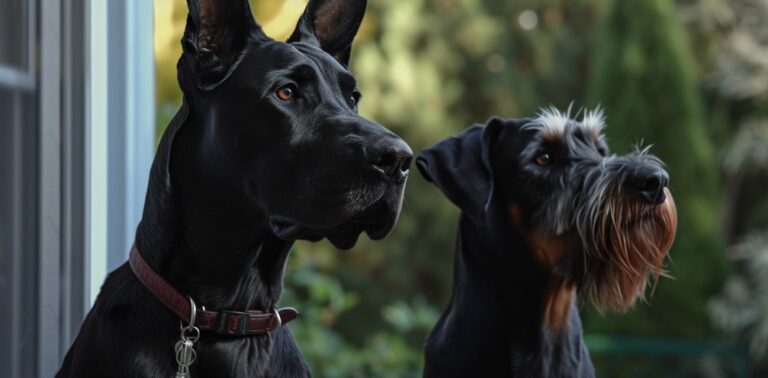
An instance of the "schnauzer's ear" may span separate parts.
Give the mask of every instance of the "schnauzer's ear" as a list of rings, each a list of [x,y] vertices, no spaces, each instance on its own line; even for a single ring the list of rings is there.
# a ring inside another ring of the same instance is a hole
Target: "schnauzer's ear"
[[[358,30],[363,18],[368,0],[310,0],[304,12],[288,42],[302,42],[318,46],[346,67],[349,63],[352,42]]]
[[[200,89],[207,90],[214,88],[226,79],[236,67],[250,35],[267,38],[256,23],[251,12],[248,0],[187,0],[189,11],[186,28],[182,41],[184,53],[194,57],[197,84]]]
[[[446,196],[450,200],[474,221],[484,225],[486,221],[486,213],[493,196],[494,183],[492,166],[490,158],[491,149],[503,131],[504,121],[494,117],[485,125],[473,125],[457,136],[448,138],[422,151],[417,158],[416,164],[424,178],[435,184]]]

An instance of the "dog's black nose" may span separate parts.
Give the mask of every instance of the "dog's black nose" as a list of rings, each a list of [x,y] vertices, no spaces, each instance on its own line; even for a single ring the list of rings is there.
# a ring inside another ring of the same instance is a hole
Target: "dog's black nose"
[[[371,148],[366,149],[366,157],[367,163],[371,165],[374,169],[382,173],[387,177],[397,179],[405,177],[408,174],[413,155],[411,148],[400,138],[388,143],[383,143]]]
[[[667,172],[661,167],[648,165],[644,165],[634,169],[629,181],[631,186],[644,202],[651,204],[659,204],[665,201],[666,195],[664,190],[667,186],[669,182],[669,177]]]

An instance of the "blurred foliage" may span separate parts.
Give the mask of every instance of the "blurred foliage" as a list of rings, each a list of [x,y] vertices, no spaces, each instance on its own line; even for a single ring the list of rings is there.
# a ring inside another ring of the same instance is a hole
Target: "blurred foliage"
[[[755,119],[750,119],[744,122],[736,134],[730,147],[725,153],[723,163],[724,168],[727,173],[732,175],[744,173],[757,172],[761,170],[768,169],[768,143],[768,118],[759,118]]]
[[[768,296],[764,295],[768,292],[768,232],[755,232],[747,237],[744,242],[736,245],[731,249],[731,256],[744,264],[744,274],[735,276],[729,279],[723,289],[722,294],[712,299],[709,304],[709,308],[716,325],[736,335],[740,335],[749,339],[751,353],[756,359],[761,360],[768,358]]]
[[[713,68],[706,81],[718,98],[718,106],[732,123],[724,146],[722,166],[725,176],[723,226],[730,244],[729,255],[736,263],[737,271],[726,283],[720,294],[709,300],[709,310],[716,327],[726,331],[728,339],[747,341],[752,357],[753,370],[756,376],[768,376],[768,304],[765,293],[768,286],[768,200],[765,189],[768,184],[768,23],[768,0],[733,0],[729,1],[710,1],[710,7],[700,7],[699,15],[693,23],[698,31],[715,28],[719,30],[710,51]]]
[[[601,317],[585,306],[586,331],[613,335],[743,341],[757,323],[744,322],[742,327],[729,327],[718,315],[740,313],[744,307],[730,298],[732,282],[720,293],[724,276],[730,270],[724,247],[768,226],[767,172],[765,164],[766,84],[766,19],[757,12],[766,10],[766,0],[520,0],[372,0],[353,50],[352,68],[364,93],[359,112],[401,134],[416,151],[498,113],[506,117],[531,116],[539,107],[604,104],[608,118],[610,145],[620,153],[643,139],[669,166],[680,215],[679,235],[668,268],[675,279],[662,279],[650,304],[641,304],[624,316]],[[316,377],[420,377],[424,339],[449,299],[452,280],[453,248],[458,211],[414,171],[409,181],[403,213],[395,232],[383,241],[373,242],[364,238],[349,252],[336,251],[329,243],[297,243],[289,263],[283,304],[300,308],[303,320],[290,325]],[[155,1],[158,131],[162,130],[178,108],[180,97],[175,71],[186,13],[184,0]],[[253,11],[267,33],[278,40],[289,36],[306,0],[251,1]],[[751,269],[741,260],[734,278],[748,295],[763,295]],[[609,367],[611,355],[594,354],[599,373],[604,366],[605,376],[618,376]],[[717,376],[717,359],[698,365],[711,376]],[[681,363],[689,373],[698,363]],[[762,354],[752,354],[758,367]],[[651,360],[639,358],[639,364],[653,364]]]
[[[356,342],[335,330],[347,315],[353,315],[361,302],[373,299],[342,287],[339,278],[322,270],[314,253],[299,252],[292,263],[288,287],[282,301],[299,307],[302,312],[302,321],[290,325],[312,370],[319,377],[419,377],[422,364],[421,338],[437,320],[438,313],[423,300],[417,298],[409,302],[397,301],[387,304],[374,315],[377,319],[366,319],[366,321],[384,323]]]

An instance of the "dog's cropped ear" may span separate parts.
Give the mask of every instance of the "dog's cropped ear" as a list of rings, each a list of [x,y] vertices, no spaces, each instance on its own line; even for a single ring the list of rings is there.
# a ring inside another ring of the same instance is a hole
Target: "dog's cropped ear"
[[[189,11],[186,28],[182,41],[184,54],[193,57],[198,88],[205,90],[213,89],[226,79],[236,67],[248,39],[252,34],[266,38],[260,28],[256,23],[251,12],[248,0],[187,0]]]
[[[417,166],[423,176],[429,181],[435,184],[445,195],[449,199],[475,222],[483,225],[486,221],[486,211],[493,197],[494,181],[493,169],[490,158],[491,149],[503,129],[503,120],[494,117],[485,125],[473,125],[457,136],[448,138],[422,151],[417,158]]]
[[[304,12],[288,42],[302,42],[318,46],[346,67],[349,63],[352,42],[358,30],[363,18],[367,4],[367,0],[310,0]]]

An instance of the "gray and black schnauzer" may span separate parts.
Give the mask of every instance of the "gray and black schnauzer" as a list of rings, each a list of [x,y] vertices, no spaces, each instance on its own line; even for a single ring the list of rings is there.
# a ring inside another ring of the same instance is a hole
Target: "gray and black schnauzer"
[[[540,111],[536,118],[503,120],[494,117],[485,125],[476,125],[423,151],[416,161],[423,176],[437,186],[462,211],[456,247],[452,301],[427,340],[425,377],[593,377],[594,370],[584,343],[576,301],[577,295],[588,297],[599,310],[625,311],[644,295],[646,287],[664,274],[663,264],[673,242],[677,225],[676,208],[668,187],[669,179],[662,162],[643,148],[624,156],[610,154],[602,132],[605,121],[601,110],[585,111],[582,117],[570,118],[570,113],[551,108]]]

